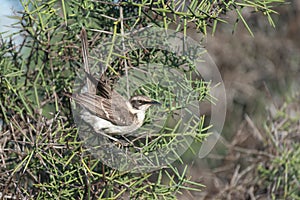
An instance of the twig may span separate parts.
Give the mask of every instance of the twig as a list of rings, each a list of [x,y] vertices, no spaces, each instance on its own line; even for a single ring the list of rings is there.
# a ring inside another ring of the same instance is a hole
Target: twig
[[[122,42],[123,54],[125,58],[126,56],[125,54],[126,50],[124,38],[125,35],[124,30],[124,23],[123,12],[123,8],[124,7],[120,6],[120,20],[121,30]],[[127,61],[128,60],[124,59],[125,72],[126,80],[126,90],[127,98],[130,98],[129,85],[128,68]]]

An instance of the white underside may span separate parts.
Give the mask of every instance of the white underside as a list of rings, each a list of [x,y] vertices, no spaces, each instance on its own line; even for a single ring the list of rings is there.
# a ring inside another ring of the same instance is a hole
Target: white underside
[[[141,127],[143,123],[145,117],[145,113],[143,112],[138,112],[137,115],[138,119],[137,121],[141,123],[132,123],[131,125],[127,126],[117,126],[106,120],[98,117],[83,109],[80,113],[81,118],[87,123],[92,126],[94,130],[98,133],[103,133],[111,135],[125,135],[134,131]]]

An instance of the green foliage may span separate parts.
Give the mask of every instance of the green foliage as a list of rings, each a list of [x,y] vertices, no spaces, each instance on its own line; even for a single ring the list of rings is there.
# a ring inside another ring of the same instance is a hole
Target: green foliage
[[[297,110],[299,111],[299,94],[295,97],[291,98],[290,103],[288,100],[273,116],[273,118],[268,121],[266,125],[266,130],[268,134],[266,142],[267,149],[271,159],[267,162],[262,162],[258,168],[260,178],[265,182],[264,186],[272,199],[300,199],[299,185],[300,173],[300,155],[299,132],[299,123],[300,119],[299,112],[297,115]]]
[[[133,7],[138,16],[137,21],[133,24],[136,24],[143,19],[143,20],[147,20],[165,28],[168,29],[170,25],[175,24],[176,30],[182,30],[186,34],[187,30],[190,26],[207,35],[209,29],[212,28],[212,33],[215,33],[218,22],[227,23],[226,17],[222,17],[229,11],[234,10],[237,14],[237,22],[241,20],[251,35],[253,36],[251,29],[242,14],[243,9],[250,8],[254,12],[261,12],[268,18],[269,24],[275,27],[271,14],[277,14],[273,9],[275,4],[285,3],[285,0],[269,0],[265,1],[257,0],[254,1],[250,0],[204,0],[200,1],[196,0],[188,1],[184,0],[176,1],[175,0],[169,1],[156,1],[152,0],[144,1],[136,1],[130,0],[119,3],[121,5],[126,7],[130,6]],[[157,19],[161,20],[160,24]]]
[[[188,4],[184,2],[184,7],[173,1],[167,3],[163,1],[125,1],[114,3],[107,1],[72,0],[68,1],[46,1],[24,0],[22,4],[24,9],[18,17],[21,30],[17,34],[23,36],[24,41],[17,46],[10,41],[1,40],[0,53],[1,90],[0,102],[1,112],[0,116],[5,123],[1,131],[0,139],[1,150],[0,191],[4,197],[13,196],[17,198],[48,199],[80,199],[105,198],[114,199],[128,197],[132,199],[175,199],[177,194],[185,190],[199,191],[202,185],[191,181],[187,174],[187,166],[180,170],[170,165],[168,169],[160,169],[154,173],[134,174],[127,172],[119,172],[109,168],[102,164],[85,149],[72,122],[68,100],[62,95],[63,91],[71,89],[81,62],[80,42],[77,36],[83,26],[87,28],[91,47],[101,44],[102,39],[152,24],[166,28],[172,23],[178,25],[177,30],[182,30],[186,33],[188,23],[194,24],[197,30],[207,34],[207,27],[211,27],[214,33],[218,22],[225,22],[220,16],[231,9],[235,9],[239,14],[239,18],[247,25],[240,14],[243,7],[251,7],[255,10],[263,12],[272,24],[271,15],[273,11],[271,5],[282,1],[193,1]],[[123,54],[119,63],[106,63],[110,70],[108,74],[114,75],[122,71],[118,67],[122,66]],[[190,82],[190,88],[194,87],[205,89],[208,83]],[[203,120],[199,126],[203,127]],[[203,89],[199,93],[203,95]],[[138,61],[133,59],[133,63]]]

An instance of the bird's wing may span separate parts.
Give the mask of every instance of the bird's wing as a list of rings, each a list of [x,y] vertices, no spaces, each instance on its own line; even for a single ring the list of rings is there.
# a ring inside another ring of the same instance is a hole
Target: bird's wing
[[[111,99],[107,99],[97,95],[88,93],[79,93],[81,94],[76,94],[72,97],[76,103],[77,103],[91,112],[91,114],[95,115],[103,119],[105,119],[116,125],[123,126],[127,126],[132,124],[134,118],[134,114],[130,113],[128,110],[127,105],[123,103],[119,103],[119,102],[123,102],[127,101],[120,95],[119,94],[114,97],[114,94]]]
[[[86,74],[87,78],[92,82],[93,86],[94,84],[97,88],[98,93],[99,91],[99,95],[107,99],[111,98],[112,94],[112,91],[110,87],[103,81],[99,79],[97,79],[90,74],[86,72]]]

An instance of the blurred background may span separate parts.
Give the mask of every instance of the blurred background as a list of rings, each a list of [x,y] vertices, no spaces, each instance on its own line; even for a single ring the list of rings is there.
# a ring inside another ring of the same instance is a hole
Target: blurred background
[[[199,178],[206,187],[196,199],[269,199],[272,192],[276,187],[272,184],[280,184],[280,164],[275,167],[268,157],[272,154],[284,160],[274,146],[270,144],[268,133],[270,127],[273,127],[272,135],[278,124],[284,124],[291,119],[297,121],[282,132],[285,136],[279,140],[274,139],[283,146],[291,140],[299,144],[300,89],[300,1],[293,0],[276,8],[278,15],[273,15],[276,27],[270,27],[268,20],[262,15],[249,12],[245,9],[243,13],[245,18],[254,34],[253,38],[241,22],[234,28],[235,20],[226,25],[220,23],[214,36],[208,36],[205,46],[219,68],[226,87],[227,103],[227,113],[225,125],[222,134],[222,138],[207,158],[195,161],[197,163],[192,174],[198,174]],[[260,176],[261,171],[256,169],[262,166],[275,171],[267,181]],[[225,19],[236,19],[236,13],[232,12],[226,15]],[[296,186],[299,196],[299,173],[295,174]],[[287,150],[298,152],[298,147],[286,145]],[[297,199],[300,197],[287,195],[285,199]],[[300,170],[300,164],[298,160],[295,171]],[[282,188],[277,191],[279,196],[284,193]],[[282,113],[288,114],[283,116],[278,118]],[[195,33],[190,34],[196,38]]]
[[[13,32],[17,32],[18,30],[19,25],[15,26],[15,28],[12,28],[11,26],[19,21],[14,17],[17,13],[18,10],[22,9],[22,6],[19,0],[2,0],[1,3],[0,22],[0,31],[4,37],[8,35]],[[18,38],[15,38],[15,41],[18,41]]]

